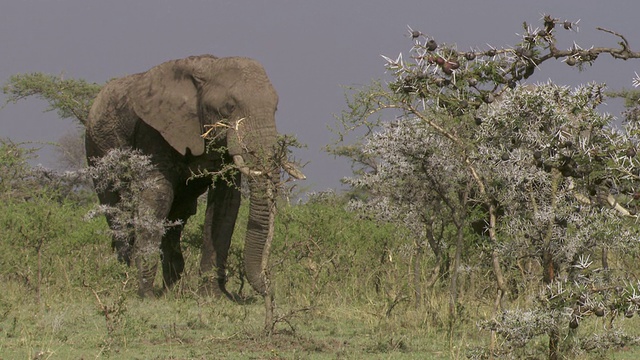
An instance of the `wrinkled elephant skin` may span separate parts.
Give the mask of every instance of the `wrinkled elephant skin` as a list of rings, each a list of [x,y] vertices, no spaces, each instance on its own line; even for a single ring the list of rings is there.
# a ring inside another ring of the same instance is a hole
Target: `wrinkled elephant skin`
[[[265,232],[270,227],[267,201],[262,194],[279,179],[279,174],[266,174],[253,168],[259,161],[273,153],[278,136],[275,120],[278,97],[263,68],[258,62],[245,58],[218,58],[208,54],[165,62],[145,72],[110,81],[97,96],[91,109],[86,130],[86,149],[90,165],[114,148],[132,148],[150,156],[155,169],[151,175],[157,187],[142,194],[142,199],[158,219],[178,220],[183,223],[196,212],[197,198],[208,190],[201,264],[202,275],[217,270],[217,284],[205,284],[219,292],[229,295],[225,288],[225,265],[241,198],[238,188],[241,176],[247,176],[250,192],[250,215],[245,246],[245,264],[251,285],[262,294],[266,289],[259,272],[265,243]],[[149,255],[139,250],[151,247],[160,248],[164,287],[169,287],[179,279],[185,265],[179,244],[182,226],[173,226],[162,236],[145,236],[138,234],[127,241],[114,241],[114,246],[121,259],[137,265],[139,273],[139,294],[144,297],[153,295],[153,286],[158,260],[158,252]],[[232,177],[238,186],[230,185],[227,181],[204,178],[188,181],[192,173],[202,170],[219,171],[226,164],[235,164],[240,173]],[[101,203],[114,206],[119,202],[119,193],[105,191],[98,194]],[[206,130],[210,131],[207,142],[201,136]],[[205,151],[207,146],[225,151]]]

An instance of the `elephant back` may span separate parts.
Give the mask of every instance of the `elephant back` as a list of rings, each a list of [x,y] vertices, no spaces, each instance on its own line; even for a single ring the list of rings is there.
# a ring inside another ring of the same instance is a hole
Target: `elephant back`
[[[143,75],[139,74],[136,74],[111,80],[103,88],[96,97],[90,110],[86,126],[86,136],[90,138],[95,146],[104,153],[113,148],[117,148],[130,147],[134,139],[137,119],[129,103],[129,90],[139,79]]]

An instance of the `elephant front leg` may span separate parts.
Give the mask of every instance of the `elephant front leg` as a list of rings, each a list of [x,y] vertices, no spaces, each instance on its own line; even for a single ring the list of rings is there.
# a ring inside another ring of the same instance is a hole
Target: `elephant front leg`
[[[111,245],[116,254],[118,261],[124,263],[128,266],[132,265],[131,261],[132,257],[133,248],[134,240],[133,227],[131,226],[121,231],[117,234],[112,234],[112,241]],[[106,214],[107,222],[112,230],[117,227],[112,219],[112,216]]]
[[[161,248],[161,254],[164,286],[165,290],[170,288],[179,280],[184,269],[185,261],[180,246],[180,238],[183,227],[184,221],[182,221],[182,224],[173,226],[167,230],[167,232],[163,238]]]
[[[139,284],[138,293],[142,298],[155,296],[153,287],[156,274],[163,236],[166,229],[166,224],[165,220],[169,214],[173,200],[174,193],[170,182],[162,177],[156,177],[156,186],[143,191],[140,205],[137,211],[135,225],[135,240],[133,246],[133,256],[138,272],[138,280]]]
[[[149,257],[137,256],[136,255],[135,262],[138,273],[138,295],[142,298],[152,298],[155,296],[154,287],[154,283],[155,277],[157,270],[157,258],[153,259]]]
[[[125,229],[121,229],[121,222],[117,221],[114,215],[107,213],[105,216],[108,224],[111,229],[118,229],[121,231],[112,231],[112,248],[116,253],[118,261],[125,263],[128,267],[132,265],[131,261],[134,238],[134,230],[131,224],[127,224]],[[113,207],[117,207],[120,199],[120,194],[117,192],[106,190],[97,193],[100,203]]]
[[[210,279],[205,279],[201,291],[206,293],[223,294],[228,297],[233,298],[231,294],[226,290],[226,264],[232,236],[241,200],[241,195],[237,186],[228,184],[225,180],[219,179],[208,192],[204,229],[204,235],[200,268],[201,273],[203,276],[208,274],[215,269],[216,273],[217,286],[211,287],[212,283]],[[235,178],[233,183],[240,184],[240,175]]]

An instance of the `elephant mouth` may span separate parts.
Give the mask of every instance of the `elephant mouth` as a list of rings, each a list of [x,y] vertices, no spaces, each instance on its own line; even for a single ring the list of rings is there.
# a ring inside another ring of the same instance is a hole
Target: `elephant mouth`
[[[242,155],[233,155],[233,159],[234,163],[238,169],[243,175],[250,176],[261,176],[266,174],[263,171],[253,170],[249,168],[246,164]],[[282,164],[282,168],[292,177],[299,180],[303,180],[307,178],[295,165],[285,160]]]
[[[263,175],[263,171],[252,170],[247,166],[245,162],[243,157],[240,155],[233,155],[233,160],[235,164],[238,169],[243,175],[252,176],[259,176]]]

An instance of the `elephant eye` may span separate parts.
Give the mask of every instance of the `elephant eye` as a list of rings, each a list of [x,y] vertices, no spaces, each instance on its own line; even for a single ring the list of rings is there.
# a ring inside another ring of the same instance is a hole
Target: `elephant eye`
[[[227,117],[231,115],[235,110],[235,105],[231,103],[226,103],[220,110],[220,114],[223,116]]]

